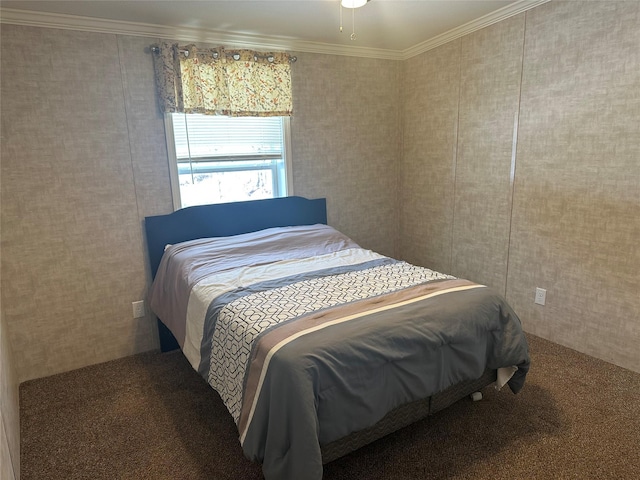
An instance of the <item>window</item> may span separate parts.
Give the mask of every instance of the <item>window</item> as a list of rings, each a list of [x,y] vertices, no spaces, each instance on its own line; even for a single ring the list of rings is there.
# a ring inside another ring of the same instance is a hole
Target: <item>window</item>
[[[176,209],[193,205],[239,201],[287,196],[288,191],[287,172],[289,117],[236,117],[175,113],[166,115],[167,141],[171,167],[171,179],[174,205]]]

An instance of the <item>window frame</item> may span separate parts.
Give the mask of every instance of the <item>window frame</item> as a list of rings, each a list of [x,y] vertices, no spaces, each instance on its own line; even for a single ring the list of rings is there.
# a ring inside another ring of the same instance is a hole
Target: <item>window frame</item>
[[[174,211],[178,210],[182,208],[182,201],[181,197],[178,164],[173,123],[172,113],[164,113],[165,135],[169,166],[169,173],[173,207]],[[280,175],[275,171],[279,167],[273,166],[267,166],[264,170],[273,169],[274,180],[276,175],[284,177],[285,185],[285,189],[277,188],[278,193],[274,198],[285,196],[291,196],[293,193],[293,186],[291,146],[291,129],[289,116],[282,116],[283,133],[283,151],[282,153],[284,169],[284,174]],[[233,166],[234,160],[224,160],[225,165],[218,168],[214,168],[211,172],[228,172],[233,171],[253,170],[257,169],[246,166]],[[239,158],[238,162],[242,162],[252,160],[246,157],[244,158]]]

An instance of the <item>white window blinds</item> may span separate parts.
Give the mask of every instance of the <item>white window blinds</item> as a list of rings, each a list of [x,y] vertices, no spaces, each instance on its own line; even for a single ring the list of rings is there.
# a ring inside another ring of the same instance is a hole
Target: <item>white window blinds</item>
[[[283,157],[283,129],[281,117],[232,117],[205,115],[189,115],[174,113],[172,115],[176,154],[178,162],[191,160],[193,162],[205,160],[226,161],[273,158]]]

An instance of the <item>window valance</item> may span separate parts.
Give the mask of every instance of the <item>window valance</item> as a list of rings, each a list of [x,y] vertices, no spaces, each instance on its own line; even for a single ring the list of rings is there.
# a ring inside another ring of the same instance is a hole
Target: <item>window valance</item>
[[[292,115],[291,64],[292,58],[289,54],[281,52],[268,53],[249,50],[226,50],[222,47],[205,49],[190,45],[181,47],[176,44],[163,43],[153,46],[156,81],[161,108],[166,113],[176,112],[236,116],[288,116]]]

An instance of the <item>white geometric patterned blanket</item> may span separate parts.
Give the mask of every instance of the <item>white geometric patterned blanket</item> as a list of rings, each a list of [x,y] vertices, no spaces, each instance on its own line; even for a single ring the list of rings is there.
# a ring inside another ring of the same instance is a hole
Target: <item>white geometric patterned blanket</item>
[[[253,343],[261,334],[274,326],[313,312],[363,299],[370,298],[434,280],[450,279],[454,277],[403,262],[382,259],[377,261],[340,268],[306,273],[300,281],[297,276],[281,279],[276,282],[263,282],[251,288],[242,288],[228,293],[213,301],[206,322],[215,322],[215,328],[212,339],[208,371],[208,383],[216,389],[237,424],[242,405],[244,378]]]

